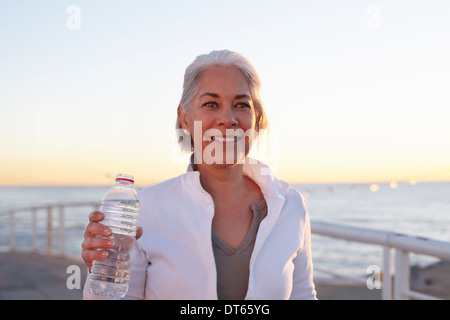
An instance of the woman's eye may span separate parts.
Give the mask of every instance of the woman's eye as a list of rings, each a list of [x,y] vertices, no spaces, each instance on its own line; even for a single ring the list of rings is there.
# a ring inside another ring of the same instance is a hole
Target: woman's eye
[[[250,105],[246,103],[238,103],[236,106],[236,107],[241,108],[250,108]]]
[[[217,107],[217,103],[213,102],[208,102],[203,105],[209,108],[215,108]]]

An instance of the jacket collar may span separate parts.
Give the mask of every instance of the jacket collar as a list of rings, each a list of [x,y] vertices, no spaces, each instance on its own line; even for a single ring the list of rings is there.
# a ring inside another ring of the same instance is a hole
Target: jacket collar
[[[289,188],[289,184],[281,180],[278,180],[273,174],[270,168],[265,164],[252,158],[246,158],[243,167],[243,173],[252,179],[260,188],[266,200],[271,199],[277,199],[281,198],[284,200],[286,194]],[[200,181],[200,173],[194,170],[194,167],[191,156],[191,161],[187,168],[187,174],[196,187],[201,189],[202,193],[207,193],[201,186]]]

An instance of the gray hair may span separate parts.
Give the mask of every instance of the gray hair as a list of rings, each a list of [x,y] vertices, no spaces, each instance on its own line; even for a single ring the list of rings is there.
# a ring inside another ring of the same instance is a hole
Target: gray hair
[[[179,104],[182,106],[185,112],[189,112],[190,103],[191,103],[197,92],[200,82],[199,80],[202,74],[208,67],[215,66],[236,66],[241,70],[248,84],[252,101],[255,108],[256,116],[256,130],[267,129],[268,125],[267,117],[264,110],[260,97],[259,91],[261,86],[261,82],[258,74],[252,63],[245,57],[238,53],[227,50],[216,50],[207,54],[199,55],[186,69],[184,77],[183,90],[182,96]],[[177,117],[176,129],[181,129],[182,125]],[[186,137],[180,137],[179,142],[183,141]]]

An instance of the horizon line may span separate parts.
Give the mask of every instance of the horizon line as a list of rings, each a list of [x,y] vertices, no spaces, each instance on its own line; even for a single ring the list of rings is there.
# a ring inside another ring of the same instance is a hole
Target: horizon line
[[[395,181],[398,184],[410,184],[412,185],[424,183],[450,183],[450,180],[417,180],[413,181],[403,180],[396,180],[394,179],[389,181],[385,180],[381,181],[368,181],[370,180],[362,181],[296,181],[291,181],[293,182],[285,181],[290,185],[365,185],[376,184],[381,185],[386,184],[390,184]],[[0,187],[111,187],[115,183],[107,184],[109,183],[97,184],[86,183],[84,184],[76,183],[72,184],[68,183],[57,183],[45,184],[41,183],[19,184],[6,184],[0,183]],[[157,181],[152,183],[142,184],[135,184],[135,188],[143,188],[157,184],[165,180]]]

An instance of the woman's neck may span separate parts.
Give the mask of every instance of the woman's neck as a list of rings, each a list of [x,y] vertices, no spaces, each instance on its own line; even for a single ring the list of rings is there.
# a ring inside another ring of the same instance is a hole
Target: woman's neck
[[[222,198],[232,199],[242,194],[242,192],[245,188],[245,179],[243,173],[243,164],[238,164],[231,167],[219,168],[204,164],[196,164],[196,170],[200,172],[200,182],[205,191],[211,195],[213,199]]]

